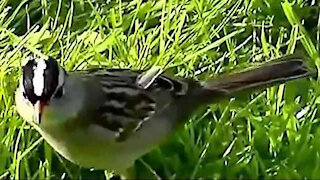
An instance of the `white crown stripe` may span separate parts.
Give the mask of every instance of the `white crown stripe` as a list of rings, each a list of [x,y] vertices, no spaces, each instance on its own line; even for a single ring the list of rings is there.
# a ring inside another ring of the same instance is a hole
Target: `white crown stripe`
[[[34,76],[33,80],[34,92],[37,96],[41,96],[43,92],[44,86],[44,74],[45,70],[47,67],[46,63],[44,59],[36,59],[37,63],[37,66],[34,67]]]

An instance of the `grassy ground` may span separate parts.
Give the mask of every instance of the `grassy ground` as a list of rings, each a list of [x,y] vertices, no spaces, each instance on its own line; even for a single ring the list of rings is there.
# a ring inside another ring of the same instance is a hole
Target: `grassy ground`
[[[65,160],[52,150],[50,146],[27,124],[17,114],[13,97],[18,82],[21,60],[32,53],[54,57],[68,70],[73,70],[94,67],[116,67],[136,69],[147,69],[154,65],[162,66],[176,76],[203,80],[227,73],[243,70],[247,67],[298,51],[305,51],[311,64],[318,64],[320,60],[318,56],[320,32],[319,5],[299,0],[293,3],[277,0],[197,0],[121,1],[62,1],[38,0],[30,1],[0,0],[0,167],[0,179],[42,179],[71,178],[75,179],[104,178],[110,176],[102,171],[84,169]],[[165,144],[144,156],[136,164],[138,177],[181,179],[186,177],[199,178],[257,178],[261,179],[304,178],[320,179],[320,135],[318,106],[320,89],[316,81],[300,80],[264,90],[245,97],[241,97],[209,106],[206,110],[193,116],[183,129]]]

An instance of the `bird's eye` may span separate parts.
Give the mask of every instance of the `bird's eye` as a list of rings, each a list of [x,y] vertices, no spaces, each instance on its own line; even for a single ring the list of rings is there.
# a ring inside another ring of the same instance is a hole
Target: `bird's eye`
[[[59,98],[63,96],[64,92],[63,87],[60,87],[57,91],[54,96],[54,98]]]

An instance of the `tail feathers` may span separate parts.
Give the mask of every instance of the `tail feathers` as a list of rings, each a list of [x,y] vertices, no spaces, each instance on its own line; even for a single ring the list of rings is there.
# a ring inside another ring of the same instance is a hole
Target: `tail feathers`
[[[285,60],[266,65],[262,67],[244,72],[231,75],[227,77],[220,78],[213,81],[205,82],[201,84],[203,88],[210,91],[219,92],[226,95],[230,95],[235,93],[258,88],[270,86],[292,80],[307,77],[313,74],[307,66],[302,58],[295,58],[284,61]]]

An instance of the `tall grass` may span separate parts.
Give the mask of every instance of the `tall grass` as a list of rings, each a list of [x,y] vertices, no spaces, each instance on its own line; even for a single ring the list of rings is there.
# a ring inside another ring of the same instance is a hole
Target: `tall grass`
[[[25,58],[32,53],[54,57],[68,70],[73,70],[96,67],[115,67],[147,70],[156,65],[165,69],[174,76],[204,80],[224,74],[243,70],[256,64],[299,51],[305,51],[311,64],[319,65],[319,42],[320,34],[319,5],[302,0],[293,2],[274,0],[237,0],[191,0],[127,1],[121,0],[104,2],[91,0],[56,1],[42,0],[26,1],[2,0],[0,6],[0,179],[43,179],[70,178],[74,179],[105,178],[110,176],[102,171],[84,169],[65,160],[54,151],[29,124],[25,123],[15,110],[14,92],[21,74],[21,64]],[[193,178],[280,178],[320,178],[320,138],[318,105],[320,101],[318,82],[305,79],[269,88],[244,97],[235,98],[208,106],[204,111],[197,112],[180,131],[164,144],[147,154],[136,162],[137,176],[143,178],[166,178],[170,179]]]

